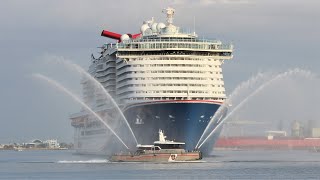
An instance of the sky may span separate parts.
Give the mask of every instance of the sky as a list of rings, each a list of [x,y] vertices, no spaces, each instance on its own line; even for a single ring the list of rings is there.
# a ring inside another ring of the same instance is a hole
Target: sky
[[[53,1],[45,0],[2,0],[0,8],[0,127],[0,143],[17,142],[27,142],[35,138],[42,139],[56,138],[61,141],[72,142],[73,136],[73,129],[70,124],[69,115],[78,111],[81,107],[70,98],[39,80],[32,78],[32,73],[42,73],[60,82],[81,96],[80,76],[56,64],[48,63],[48,57],[62,57],[80,65],[84,68],[89,68],[91,52],[97,56],[97,47],[112,40],[99,36],[103,29],[120,33],[138,33],[143,21],[148,20],[154,17],[157,22],[165,22],[165,15],[161,13],[161,9],[171,6],[176,9],[174,24],[184,28],[195,29],[198,36],[210,39],[218,39],[224,42],[231,42],[235,45],[234,58],[230,61],[225,61],[223,69],[226,91],[229,95],[242,82],[247,80],[259,72],[276,71],[285,71],[291,68],[299,68],[308,70],[315,74],[320,74],[320,60],[318,51],[320,39],[320,1],[312,0],[204,0],[197,1],[187,0],[164,1],[150,0],[131,1],[127,0],[110,1],[106,0],[57,0]],[[290,86],[299,87],[299,83],[287,84],[281,83],[284,95],[291,90]],[[314,91],[303,90],[299,95],[304,96],[306,92],[311,94],[311,99],[319,99],[319,95]],[[318,88],[318,81],[313,81],[307,85],[311,89]],[[263,95],[270,100],[270,94],[278,90],[274,90]],[[317,107],[317,102],[307,101],[313,107]],[[285,100],[292,101],[292,95]],[[261,112],[257,110],[254,114]]]

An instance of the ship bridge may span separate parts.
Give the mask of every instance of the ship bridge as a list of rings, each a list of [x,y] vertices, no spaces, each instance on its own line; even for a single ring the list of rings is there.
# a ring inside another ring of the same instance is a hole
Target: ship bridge
[[[173,16],[176,11],[172,8],[167,8],[162,11],[167,14],[167,21],[166,25],[163,23],[156,23],[153,18],[149,21],[145,21],[140,29],[141,35],[134,38],[127,38],[130,36],[123,36],[120,42],[116,44],[117,56],[121,58],[125,58],[147,56],[153,55],[151,56],[172,55],[183,55],[204,56],[217,58],[222,59],[232,59],[233,44],[222,44],[222,42],[218,40],[199,39],[195,32],[191,33],[186,32],[181,29],[173,24]]]
[[[187,38],[169,37],[165,38],[161,37],[155,38],[145,38],[134,40],[128,43],[124,42],[118,43],[116,44],[117,54],[118,57],[123,58],[137,57],[146,56],[158,56],[169,55],[192,56],[209,57],[217,59],[222,59],[224,60],[232,58],[233,44],[222,44],[222,42],[217,40],[212,40]]]

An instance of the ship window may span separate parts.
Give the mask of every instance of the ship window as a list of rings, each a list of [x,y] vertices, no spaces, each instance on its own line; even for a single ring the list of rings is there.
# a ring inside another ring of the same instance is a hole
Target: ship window
[[[181,144],[158,144],[156,145],[160,146],[161,149],[182,149],[183,148]]]

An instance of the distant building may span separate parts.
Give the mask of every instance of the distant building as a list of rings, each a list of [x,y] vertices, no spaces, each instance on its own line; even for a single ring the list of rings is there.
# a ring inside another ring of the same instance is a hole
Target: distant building
[[[312,128],[311,135],[311,137],[316,138],[320,138],[320,128]]]
[[[291,130],[291,136],[294,137],[304,137],[304,128],[303,123],[302,125],[299,121],[295,121],[292,123]]]
[[[315,120],[308,120],[307,123],[305,130],[305,135],[308,137],[313,137],[313,128],[317,127],[316,126],[316,124]]]
[[[25,144],[25,147],[28,148],[34,148],[38,147],[42,144],[44,143],[42,141],[38,139],[35,139],[30,142]]]
[[[44,141],[44,144],[46,144],[47,148],[53,149],[60,148],[60,146],[57,140],[58,139],[51,139]]]

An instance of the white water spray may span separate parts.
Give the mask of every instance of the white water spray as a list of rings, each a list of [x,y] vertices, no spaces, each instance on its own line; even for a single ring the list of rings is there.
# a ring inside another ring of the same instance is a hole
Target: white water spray
[[[121,117],[120,119],[123,119],[130,131],[134,139],[136,144],[138,144],[138,142],[132,129],[130,125],[124,115],[122,111],[119,107],[115,101],[103,86],[102,84],[93,77],[86,71],[81,67],[79,65],[75,64],[70,61],[67,60],[62,57],[50,56],[52,60],[53,57],[54,62],[57,62],[63,64],[68,68],[71,70],[75,71],[83,75],[92,82],[94,83],[95,87],[102,91],[107,98],[109,100],[110,100],[119,113]]]
[[[301,74],[306,77],[313,77],[314,75],[309,71],[304,70],[296,68],[297,69],[290,70],[283,73],[279,74],[263,84],[252,93],[248,96],[235,107],[224,119],[219,122],[219,123],[211,132],[203,141],[199,146],[196,146],[196,148],[201,148],[204,143],[215,133],[224,122],[240,108],[249,100],[267,86],[274,82],[275,81],[285,77],[290,76],[296,74]],[[198,145],[200,141],[201,140],[199,140]]]
[[[203,138],[208,132],[208,131],[217,118],[219,117],[219,119],[217,121],[218,124],[222,119],[225,108],[227,108],[229,105],[232,98],[237,96],[241,91],[241,90],[249,88],[251,85],[256,83],[260,81],[263,81],[265,77],[265,74],[259,73],[258,74],[252,77],[248,80],[244,82],[237,86],[233,92],[232,92],[227,101],[222,104],[214,115],[209,122],[202,134],[196,145],[197,148],[199,144],[203,139]]]
[[[80,104],[86,109],[93,115],[103,123],[118,139],[127,149],[129,149],[128,147],[112,128],[95,112],[87,105],[82,101],[75,95],[70,91],[63,86],[57,82],[41,74],[33,74],[33,76],[39,79],[43,80],[48,83],[52,85],[58,89],[65,93],[71,97]]]

